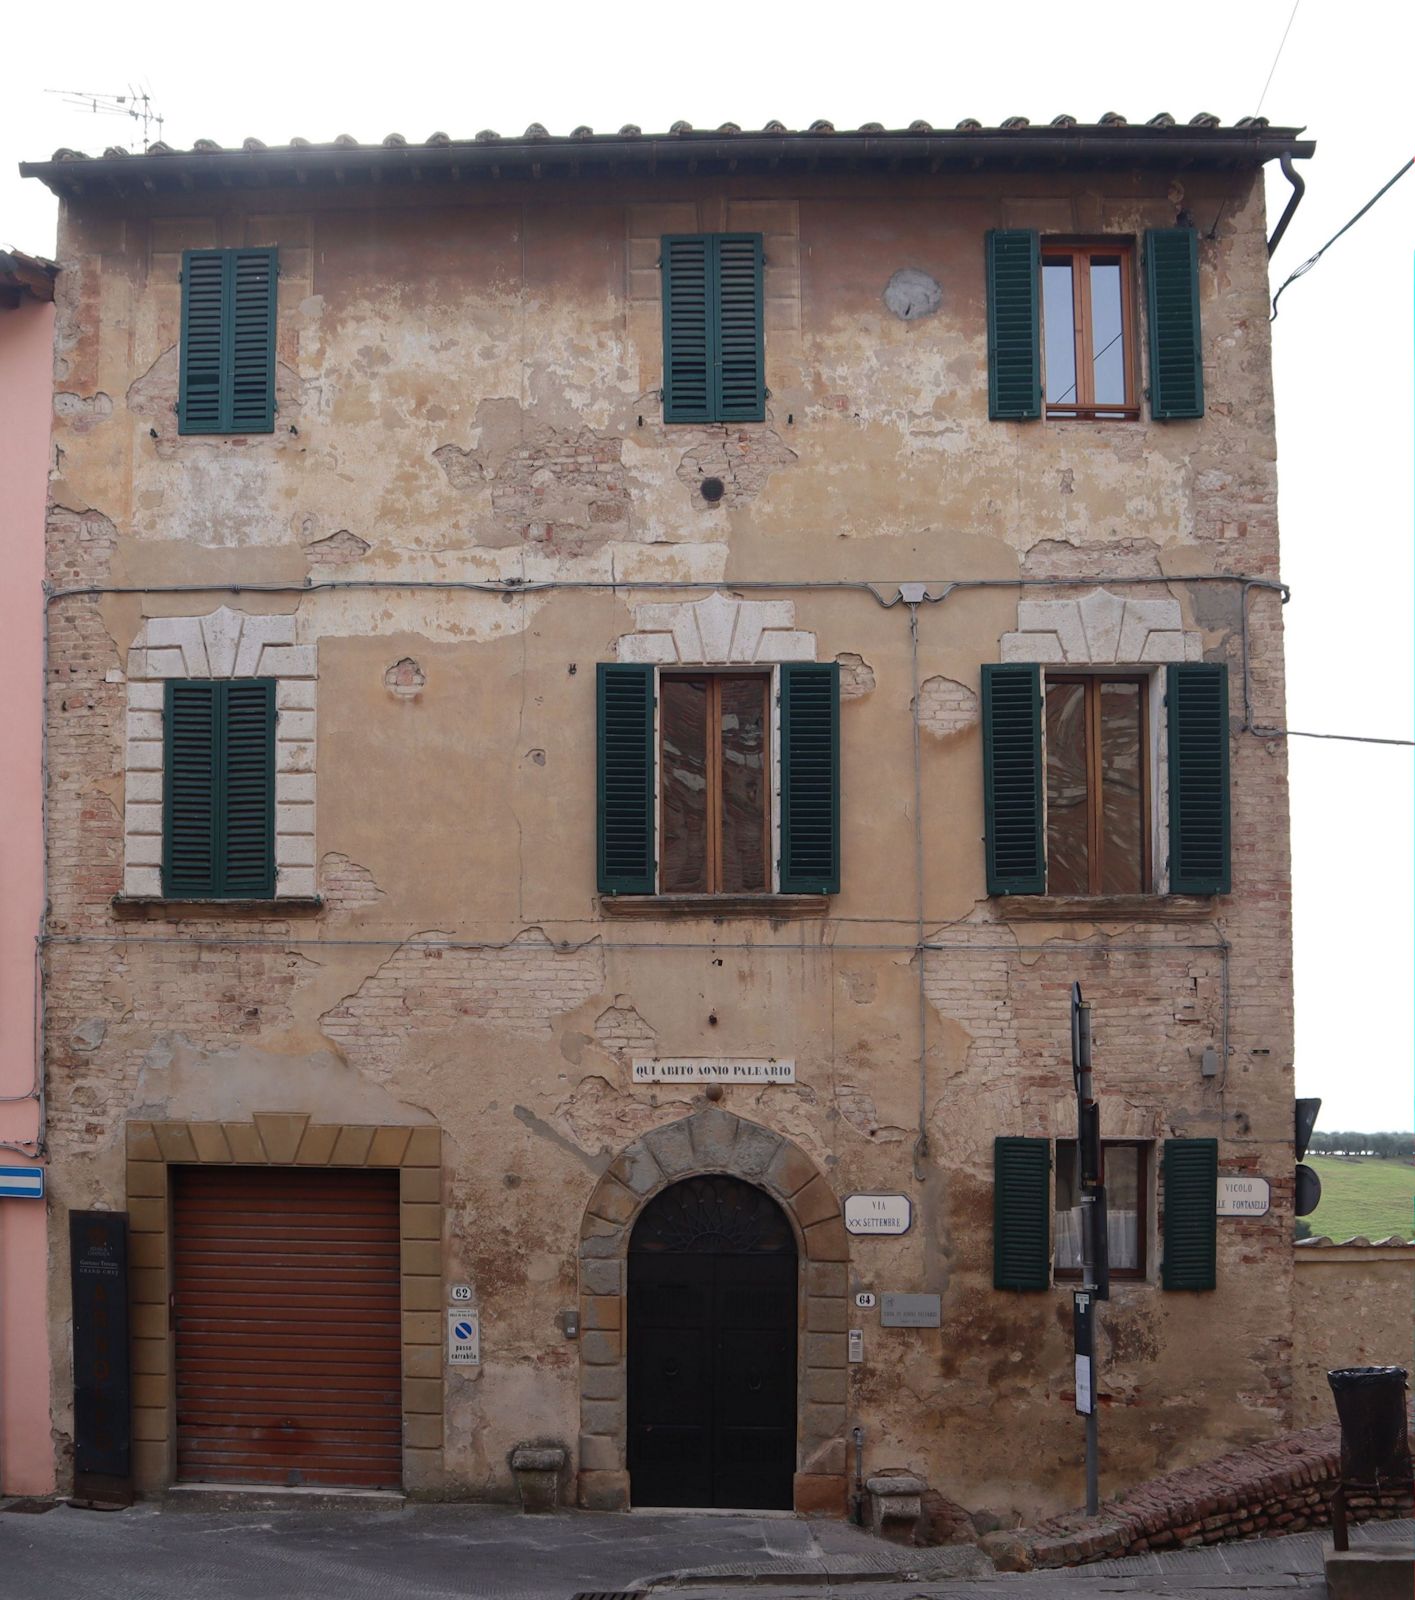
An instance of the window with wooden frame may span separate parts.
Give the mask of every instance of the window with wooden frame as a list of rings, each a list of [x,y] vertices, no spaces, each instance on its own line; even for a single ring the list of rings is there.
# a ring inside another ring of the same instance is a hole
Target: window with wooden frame
[[[1143,1279],[1147,1273],[1149,1211],[1148,1192],[1150,1165],[1148,1144],[1136,1141],[1103,1141],[1102,1146],[1102,1178],[1106,1191],[1107,1234],[1110,1276],[1116,1279]],[[1082,1215],[1076,1141],[1072,1139],[1056,1140],[1053,1231],[1053,1270],[1057,1281],[1082,1278]]]
[[[664,673],[660,679],[660,890],[668,894],[733,894],[769,892],[771,885],[770,675],[741,673]]]
[[[1153,885],[1148,675],[1124,677],[1054,674],[1048,670],[1044,682],[1046,841],[1046,892],[1053,895],[1117,895],[1149,893]]]
[[[600,893],[611,896],[824,895],[840,892],[840,830],[839,667],[837,663],[785,662],[766,669],[657,668],[643,663],[601,663],[597,670],[597,873]]]
[[[1045,353],[1045,409],[1048,416],[1104,420],[1134,419],[1140,415],[1136,357],[1132,246],[1115,240],[1089,244],[1058,243],[1043,240],[1041,250],[1043,344]]]

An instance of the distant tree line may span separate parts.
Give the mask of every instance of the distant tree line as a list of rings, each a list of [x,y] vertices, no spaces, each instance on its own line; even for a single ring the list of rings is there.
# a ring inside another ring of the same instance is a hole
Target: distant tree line
[[[1386,1159],[1415,1160],[1415,1133],[1405,1132],[1328,1132],[1316,1131],[1311,1137],[1308,1147],[1309,1154],[1349,1156],[1365,1156]]]

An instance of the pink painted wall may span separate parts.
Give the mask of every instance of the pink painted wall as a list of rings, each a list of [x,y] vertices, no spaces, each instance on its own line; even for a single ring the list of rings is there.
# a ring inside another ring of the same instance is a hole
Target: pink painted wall
[[[4,819],[0,842],[0,1097],[27,1097],[34,1083],[35,939],[43,904],[41,805],[42,604],[41,591],[52,407],[54,307],[25,297],[17,309],[0,309],[0,651],[0,818]],[[25,1199],[0,1199],[0,1493],[44,1494],[55,1486],[48,1408],[49,1366],[46,1318],[46,1204]],[[0,1100],[0,1140],[33,1149],[38,1130],[38,1106],[33,1098]],[[0,1147],[0,1165],[33,1165],[28,1155]]]

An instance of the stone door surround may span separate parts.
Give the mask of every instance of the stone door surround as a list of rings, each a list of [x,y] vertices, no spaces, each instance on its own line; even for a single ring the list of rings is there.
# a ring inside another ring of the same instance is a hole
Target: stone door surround
[[[578,1458],[578,1499],[586,1509],[628,1510],[630,1501],[627,1461],[627,1372],[625,1355],[627,1251],[634,1224],[645,1204],[669,1184],[690,1177],[718,1173],[735,1176],[769,1192],[781,1205],[796,1232],[801,1270],[798,1377],[798,1432],[794,1500],[797,1513],[842,1516],[846,1513],[847,1335],[848,1242],[835,1192],[810,1158],[786,1137],[716,1107],[651,1130],[623,1151],[602,1176],[586,1208],[579,1244],[581,1417]]]
[[[168,1312],[172,1281],[171,1212],[167,1171],[172,1164],[293,1165],[333,1169],[370,1167],[399,1168],[403,1402],[403,1480],[406,1491],[439,1490],[443,1480],[443,1398],[442,1185],[440,1129],[437,1125],[346,1125],[313,1123],[307,1114],[256,1114],[248,1121],[130,1121],[126,1128],[134,1486],[140,1494],[161,1491],[173,1481],[175,1470],[175,1341]]]

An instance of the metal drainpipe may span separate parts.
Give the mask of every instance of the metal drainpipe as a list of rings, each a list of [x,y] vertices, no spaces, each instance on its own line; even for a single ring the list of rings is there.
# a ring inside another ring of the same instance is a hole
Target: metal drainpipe
[[[1267,256],[1271,258],[1281,240],[1305,193],[1305,181],[1292,167],[1293,156],[1290,151],[1280,157],[1279,164],[1282,172],[1292,186],[1293,191],[1286,207],[1273,233],[1267,243]]]

